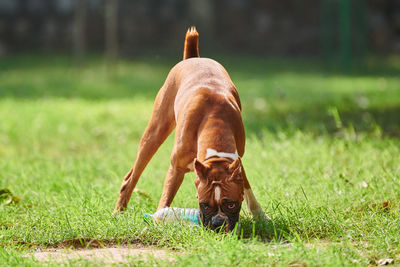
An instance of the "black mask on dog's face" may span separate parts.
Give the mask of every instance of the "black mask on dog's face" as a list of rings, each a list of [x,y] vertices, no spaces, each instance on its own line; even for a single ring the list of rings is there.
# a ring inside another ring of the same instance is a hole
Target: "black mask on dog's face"
[[[241,207],[241,204],[235,201],[231,201],[224,199],[221,204],[216,207],[212,207],[209,203],[199,203],[200,213],[200,217],[203,225],[210,228],[212,230],[223,231],[227,232],[233,230],[235,226],[239,219],[239,215]]]
[[[241,163],[240,158],[231,163],[229,160],[222,158],[214,158],[207,161],[203,164],[196,159],[194,164],[197,177],[195,181],[197,192],[197,197],[199,201],[200,217],[203,225],[213,230],[223,230],[226,232],[233,230],[239,219],[239,215],[243,198],[243,181],[241,173]]]

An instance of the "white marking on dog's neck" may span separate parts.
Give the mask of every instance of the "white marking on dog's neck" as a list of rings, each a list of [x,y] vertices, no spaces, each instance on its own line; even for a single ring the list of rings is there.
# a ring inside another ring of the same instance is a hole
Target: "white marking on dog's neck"
[[[220,200],[220,196],[221,192],[220,186],[216,186],[215,189],[215,193],[214,197],[216,202],[218,202]]]
[[[209,148],[207,148],[206,153],[206,159],[210,158],[211,157],[216,156],[222,158],[229,158],[235,160],[238,158],[238,154],[236,150],[235,153],[219,152],[216,151],[216,150]]]

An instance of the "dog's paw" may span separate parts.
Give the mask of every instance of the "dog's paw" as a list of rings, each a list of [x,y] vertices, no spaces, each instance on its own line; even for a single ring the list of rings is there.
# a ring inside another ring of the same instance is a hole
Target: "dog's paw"
[[[257,220],[263,221],[267,221],[271,220],[267,214],[266,216],[266,214],[261,208],[253,212],[253,218]]]
[[[260,220],[261,219],[267,221],[271,220],[270,217],[263,212],[259,215]]]

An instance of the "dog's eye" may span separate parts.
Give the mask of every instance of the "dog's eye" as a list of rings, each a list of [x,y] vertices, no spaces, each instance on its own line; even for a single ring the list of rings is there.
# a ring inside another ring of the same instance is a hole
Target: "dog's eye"
[[[236,205],[234,204],[236,203],[229,203],[227,206],[228,209],[234,209]]]

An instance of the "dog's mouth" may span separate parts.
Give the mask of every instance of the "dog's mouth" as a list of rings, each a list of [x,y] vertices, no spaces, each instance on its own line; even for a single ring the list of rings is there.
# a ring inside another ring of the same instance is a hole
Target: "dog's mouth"
[[[202,214],[201,215],[201,220],[204,226],[214,231],[219,232],[223,232],[228,233],[233,230],[234,227],[238,221],[238,216],[233,217],[235,218],[225,217],[224,215],[225,219],[221,224],[216,224],[218,225],[211,223],[213,222],[212,217],[214,216],[206,216]]]
[[[214,227],[210,225],[209,224],[208,228],[216,232],[222,232],[229,233],[231,230],[231,228],[229,224],[225,223],[222,226]]]
[[[230,228],[228,224],[225,226],[225,233],[228,233],[230,230]]]
[[[214,231],[222,233],[222,232],[227,233],[231,232],[231,230],[232,232],[234,227],[230,227],[232,226],[228,223],[224,223],[222,226],[214,228],[215,229],[211,229]]]

